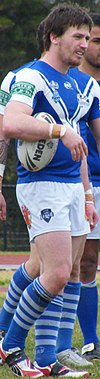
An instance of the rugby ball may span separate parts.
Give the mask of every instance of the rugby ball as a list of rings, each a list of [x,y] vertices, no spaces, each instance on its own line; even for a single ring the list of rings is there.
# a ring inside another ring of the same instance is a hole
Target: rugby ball
[[[54,156],[56,152],[58,144],[58,139],[49,139],[45,140],[41,139],[39,141],[33,142],[28,142],[20,140],[18,140],[18,144],[17,149],[18,158],[24,168],[30,171],[38,171],[42,169],[50,163]],[[53,117],[49,114],[44,112],[41,112],[34,115],[38,120],[43,121],[50,123],[55,123],[55,121]]]

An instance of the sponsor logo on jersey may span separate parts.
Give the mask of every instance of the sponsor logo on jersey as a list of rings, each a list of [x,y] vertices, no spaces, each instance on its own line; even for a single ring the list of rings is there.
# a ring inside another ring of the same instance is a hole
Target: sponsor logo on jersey
[[[42,219],[48,223],[49,223],[49,222],[54,215],[54,214],[51,209],[50,209],[46,208],[48,209],[43,209],[41,212],[40,219]]]
[[[89,104],[89,98],[83,94],[79,93],[78,93],[77,97],[80,107],[84,107],[84,105],[88,106]]]
[[[6,106],[7,103],[9,99],[9,94],[6,92],[2,90],[0,90],[0,105],[5,106]]]
[[[52,99],[53,99],[55,103],[59,102],[60,98],[59,91],[58,93],[59,86],[60,85],[56,82],[52,80],[50,84],[51,87],[53,91]]]
[[[64,87],[68,89],[73,89],[73,88],[70,82],[66,81],[64,84]]]
[[[11,95],[14,94],[18,94],[26,96],[32,98],[33,94],[35,90],[35,85],[31,84],[32,83],[25,82],[21,81],[23,82],[14,83],[12,86],[11,91]]]

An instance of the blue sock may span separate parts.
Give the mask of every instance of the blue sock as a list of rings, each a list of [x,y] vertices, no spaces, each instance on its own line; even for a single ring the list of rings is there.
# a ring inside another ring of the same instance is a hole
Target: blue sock
[[[36,319],[40,317],[44,310],[48,305],[50,301],[52,301],[53,297],[49,294],[41,284],[39,280],[39,278],[36,278],[24,291],[20,299],[18,306],[11,323],[8,331],[5,337],[3,342],[3,346],[4,350],[10,350],[8,349],[19,347],[20,349],[24,349],[25,345],[25,340],[27,336],[29,330],[36,320]]]
[[[94,342],[95,343],[99,341],[96,331],[97,324],[98,304],[98,292],[96,284],[96,280],[93,281],[84,285],[82,283],[80,299],[77,313],[78,314],[78,318],[80,325],[84,338],[84,345]]]
[[[27,273],[25,268],[25,264],[22,264],[16,271],[13,276],[10,283],[8,290],[7,295],[0,313],[0,329],[6,331],[8,330],[10,324],[12,319],[21,295],[24,289],[28,286],[30,282],[33,282],[33,280]]]
[[[60,327],[59,329],[57,343],[56,348],[56,352],[58,353],[67,349],[70,349],[72,346],[72,338],[75,320],[76,319],[77,309],[78,304],[80,295],[80,289],[81,283],[79,282],[75,283],[69,282],[65,287],[63,297],[63,308],[62,315],[60,323]]]
[[[48,307],[38,320],[35,323],[35,335],[36,339],[35,340],[36,346],[35,355],[35,359],[39,366],[46,366],[49,364],[53,363],[57,360],[55,348],[56,348],[56,344],[60,322],[61,315],[63,303],[63,297],[59,295],[48,305]]]

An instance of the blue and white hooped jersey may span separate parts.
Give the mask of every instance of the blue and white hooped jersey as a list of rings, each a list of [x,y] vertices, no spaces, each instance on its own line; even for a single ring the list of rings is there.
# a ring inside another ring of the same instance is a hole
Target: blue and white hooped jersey
[[[88,124],[88,120],[96,119],[96,118],[100,117],[100,81],[96,82],[96,80],[89,76],[89,75],[82,72],[77,68],[75,68],[69,70],[70,75],[76,80],[79,88],[83,96],[83,98],[88,95],[87,94],[91,93],[90,94],[89,96],[91,105],[88,111],[80,121],[80,132],[83,137],[87,143],[88,145],[88,164],[90,169],[91,175],[91,179],[94,187],[95,186],[100,186],[100,157],[98,153],[96,142],[90,129],[87,125],[87,130],[85,125]]]
[[[19,69],[17,73],[16,72],[12,73],[13,77],[12,78],[9,87],[9,91],[11,88],[11,96],[10,100],[14,100],[26,103],[33,108],[33,114],[43,111],[52,114],[52,115],[57,123],[66,123],[66,121],[69,121],[72,127],[76,129],[76,124],[87,112],[87,104],[88,102],[88,109],[91,107],[93,100],[89,104],[90,98],[84,105],[84,99],[82,99],[81,93],[76,84],[71,78],[68,74],[64,75],[53,69],[52,67],[41,61],[33,61],[24,66],[26,68]],[[18,163],[18,175],[19,179],[18,182],[21,183],[33,181],[41,181],[45,180],[47,181],[72,182],[72,183],[81,181],[80,176],[80,162],[76,162],[72,161],[71,154],[69,150],[63,145],[62,141],[59,141],[58,148],[56,153],[51,163],[45,168],[36,173],[33,173],[26,170]],[[85,132],[86,130],[86,121],[85,123]]]

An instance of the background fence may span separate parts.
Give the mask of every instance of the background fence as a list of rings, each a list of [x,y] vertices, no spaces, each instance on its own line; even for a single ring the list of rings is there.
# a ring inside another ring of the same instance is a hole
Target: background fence
[[[25,224],[24,220],[19,208],[16,198],[16,187],[13,183],[12,185],[4,185],[3,188],[3,193],[6,200],[7,206],[7,220],[2,222],[0,222],[0,251],[29,251],[29,245],[27,228]]]

